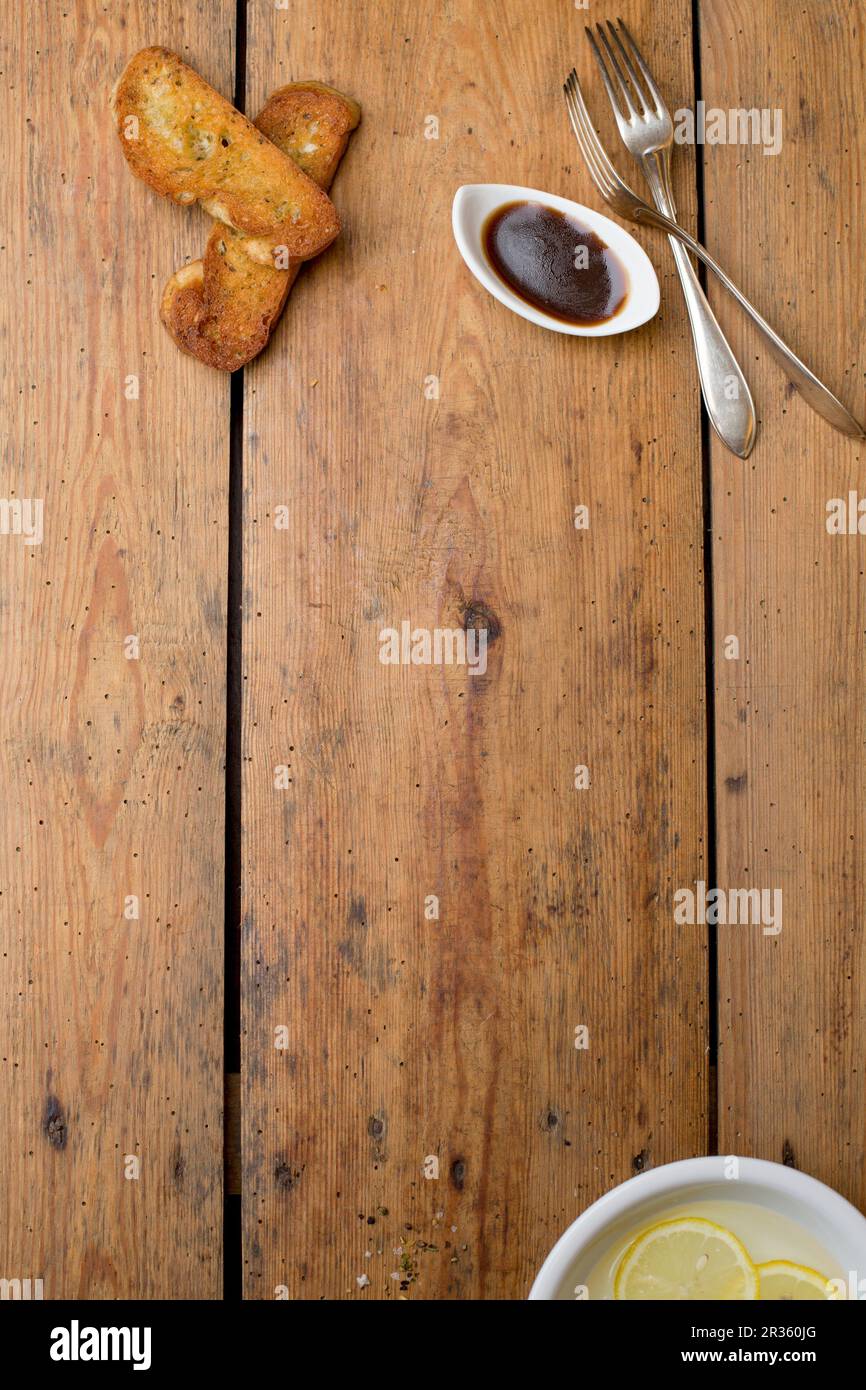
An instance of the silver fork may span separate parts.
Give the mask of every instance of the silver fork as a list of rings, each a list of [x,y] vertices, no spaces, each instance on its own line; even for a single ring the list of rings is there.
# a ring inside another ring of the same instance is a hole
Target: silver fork
[[[592,125],[576,73],[573,67],[563,87],[571,124],[591,179],[607,204],[628,221],[659,228],[676,237],[711,270],[750,318],[790,381],[813,410],[844,434],[866,439],[862,425],[783,341],[723,270],[706,249],[675,222],[646,203],[616,173]]]
[[[706,249],[673,220],[645,202],[620,177],[604,149],[590,119],[576,73],[573,69],[563,85],[568,114],[591,178],[602,198],[623,218],[644,225],[651,225],[673,235],[710,268],[751,319],[763,337],[768,348],[787,376],[813,410],[846,435],[866,439],[863,427],[847,409],[790,349],[730,279]]]
[[[613,24],[607,23],[622,63],[633,85],[634,100],[603,26],[596,26],[614,77],[611,76],[591,29],[586,30],[623,142],[642,168],[658,210],[675,219],[676,211],[670,176],[671,147],[673,142],[673,120],[640,52],[621,18],[618,22],[646,84],[646,92],[641,85],[634,66]],[[672,236],[670,241],[688,312],[703,396],[710,421],[723,443],[739,457],[747,458],[754,444],[756,429],[755,406],[746,380],[710,307],[688,255],[681,243]],[[625,115],[614,91],[614,81],[620,91]]]

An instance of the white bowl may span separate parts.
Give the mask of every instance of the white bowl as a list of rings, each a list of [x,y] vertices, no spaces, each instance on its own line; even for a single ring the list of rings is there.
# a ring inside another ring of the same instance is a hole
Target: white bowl
[[[639,327],[656,314],[660,300],[659,285],[652,264],[643,249],[632,236],[616,223],[594,210],[557,195],[508,184],[472,184],[460,187],[455,195],[452,211],[452,227],[461,255],[474,276],[501,303],[525,319],[556,332],[585,337],[601,337],[621,333]],[[624,305],[612,318],[602,323],[586,326],[564,322],[532,306],[515,293],[494,273],[487,260],[482,241],[484,224],[491,213],[509,202],[538,202],[575,218],[582,226],[595,233],[617,256],[628,273],[629,291]]]
[[[834,1258],[847,1277],[852,1271],[858,1281],[866,1277],[866,1218],[840,1195],[816,1179],[787,1166],[754,1158],[737,1158],[739,1176],[734,1181],[724,1175],[731,1158],[723,1156],[688,1159],[668,1164],[631,1178],[597,1200],[565,1231],[545,1260],[528,1296],[532,1300],[573,1300],[575,1288],[592,1265],[643,1223],[650,1224],[666,1209],[690,1201],[735,1201],[764,1207],[797,1223]]]

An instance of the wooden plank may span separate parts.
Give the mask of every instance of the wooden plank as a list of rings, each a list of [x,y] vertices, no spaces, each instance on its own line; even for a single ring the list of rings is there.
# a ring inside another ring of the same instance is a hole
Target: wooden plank
[[[0,535],[2,770],[4,812],[1,835],[4,1139],[0,1151],[0,1276],[44,1279],[44,1298],[217,1298],[221,1292],[223,825],[228,382],[179,354],[158,322],[158,295],[169,273],[203,245],[207,219],[171,206],[131,179],[108,110],[109,89],[133,50],[153,41],[174,46],[226,92],[232,91],[234,4],[159,0],[116,7],[85,0],[73,6],[10,6],[4,26],[3,292],[0,296],[3,416],[11,428],[0,487],[5,498],[44,500],[44,541],[31,547],[14,535]],[[138,898],[138,919],[123,915],[131,897]]]
[[[719,885],[782,890],[782,931],[765,935],[761,926],[719,928],[719,1142],[723,1152],[739,1152],[791,1163],[837,1187],[855,1202],[866,1203],[866,1134],[862,1074],[866,1025],[864,903],[866,852],[862,830],[864,754],[864,538],[828,535],[826,502],[862,487],[863,448],[833,432],[786,389],[786,383],[751,330],[721,302],[719,307],[747,363],[761,418],[760,440],[746,467],[713,447],[713,541]],[[734,1],[700,8],[703,93],[708,107],[781,110],[783,144],[777,156],[764,156],[759,148],[717,146],[706,151],[707,233],[711,248],[783,336],[863,416],[864,266],[866,255],[862,179],[866,147],[860,121],[865,43],[862,6],[844,1],[783,0],[771,7]],[[726,660],[722,645],[729,634],[739,638],[739,660]]]
[[[552,1241],[587,1202],[638,1170],[706,1148],[706,959],[703,932],[673,926],[671,892],[705,873],[700,457],[696,384],[684,316],[665,247],[653,247],[664,274],[665,313],[634,338],[581,343],[537,330],[488,299],[464,269],[450,235],[450,202],[459,183],[498,178],[593,199],[565,121],[560,82],[576,58],[589,76],[582,12],[513,0],[492,7],[299,0],[284,14],[263,0],[249,7],[248,103],[253,110],[279,82],[313,75],[357,95],[365,112],[334,186],[346,224],[339,244],[302,275],[272,349],[246,372],[244,573],[243,1118],[245,1285],[247,1297],[522,1297]],[[485,628],[490,638],[486,675],[446,666],[386,668],[378,661],[382,628]],[[689,5],[666,10],[667,43],[652,50],[661,77],[679,101],[692,95]],[[637,0],[624,8],[638,32],[651,33],[655,7]],[[694,212],[687,164],[676,171],[685,217]],[[591,789],[574,790],[575,765],[590,767]],[[590,507],[590,531],[574,529],[576,505]],[[438,921],[424,917],[429,896],[439,899]],[[575,1048],[577,1027],[588,1028],[589,1049]],[[425,1158],[438,1161],[438,1178],[424,1179]]]

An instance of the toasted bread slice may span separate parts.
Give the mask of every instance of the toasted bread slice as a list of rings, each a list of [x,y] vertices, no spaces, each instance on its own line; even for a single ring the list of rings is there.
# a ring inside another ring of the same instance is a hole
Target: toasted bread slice
[[[209,365],[227,371],[237,370],[264,348],[283,308],[301,263],[295,259],[263,263],[249,255],[251,240],[219,223],[214,223],[203,259],[178,270],[164,287],[160,317],[179,348]],[[255,126],[323,188],[329,188],[351,133],[361,119],[358,103],[321,83],[308,81],[289,84],[273,94],[255,121]]]
[[[199,203],[215,217],[243,234],[261,241],[260,254],[267,260],[272,246],[284,246],[288,255],[302,260],[317,254],[335,239],[340,227],[335,209],[322,189],[189,66],[168,49],[156,47],[141,50],[130,61],[116,85],[112,98],[118,133],[124,153],[133,172],[162,195],[183,204]]]

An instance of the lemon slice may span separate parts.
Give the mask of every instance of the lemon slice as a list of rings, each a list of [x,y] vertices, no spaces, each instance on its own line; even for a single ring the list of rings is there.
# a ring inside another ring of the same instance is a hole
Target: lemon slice
[[[782,1260],[759,1264],[757,1268],[759,1277],[759,1296],[761,1300],[791,1301],[832,1300],[827,1277],[808,1267]]]
[[[754,1300],[758,1298],[758,1273],[745,1248],[734,1234],[719,1224],[700,1218],[682,1218],[658,1223],[640,1234],[626,1250],[617,1269],[614,1286],[614,1298],[618,1300],[723,1301]]]

